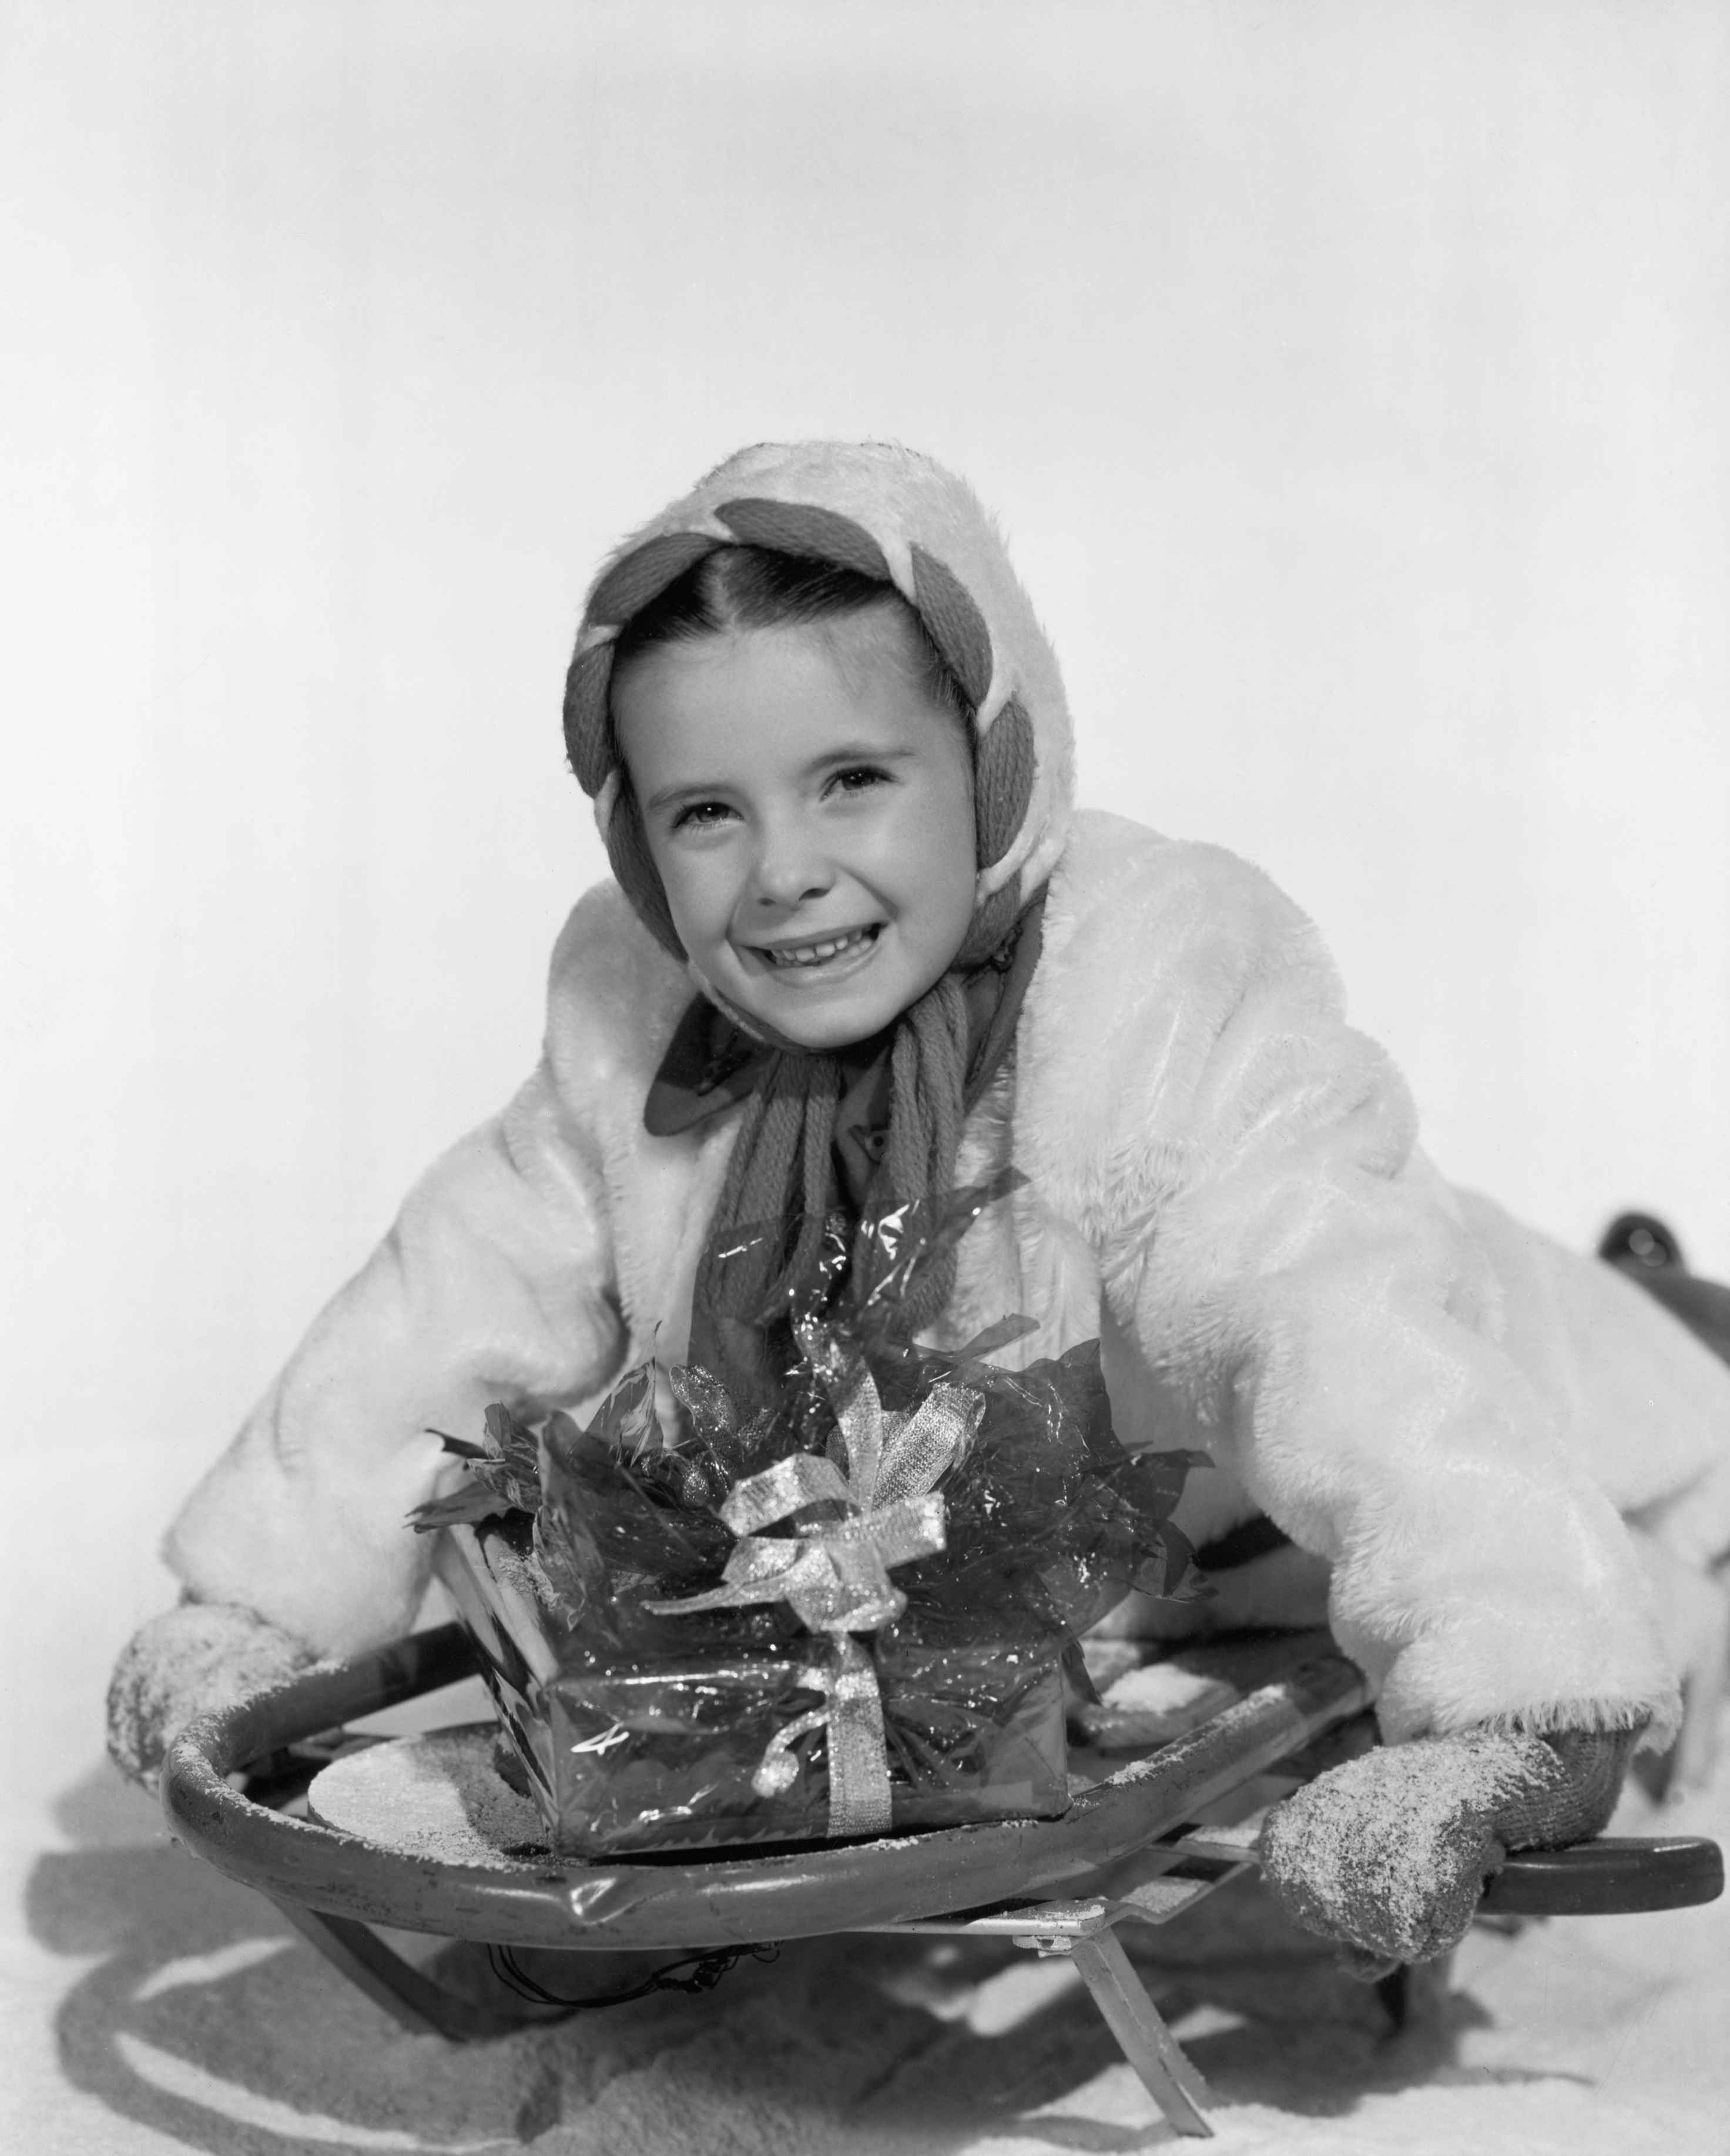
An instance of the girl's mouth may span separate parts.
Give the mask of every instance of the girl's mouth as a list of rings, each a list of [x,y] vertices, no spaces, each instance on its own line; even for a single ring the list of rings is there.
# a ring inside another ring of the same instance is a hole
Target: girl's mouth
[[[883,924],[876,923],[827,938],[778,947],[752,947],[754,954],[766,968],[775,972],[817,969],[852,957],[869,947],[878,937]]]

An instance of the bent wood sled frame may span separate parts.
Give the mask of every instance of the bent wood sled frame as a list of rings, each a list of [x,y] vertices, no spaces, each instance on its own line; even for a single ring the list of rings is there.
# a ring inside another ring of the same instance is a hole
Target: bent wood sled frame
[[[497,2010],[448,1994],[375,1934],[376,1924],[521,1949],[694,1952],[855,1930],[1006,1937],[1041,1954],[1069,1954],[1148,2090],[1180,2133],[1205,2137],[1209,2092],[1154,2010],[1115,1934],[1120,1922],[1163,1922],[1255,1862],[1251,1831],[1198,1825],[1210,1810],[1282,1763],[1364,1712],[1364,1679],[1320,1633],[1292,1636],[1285,1668],[1198,1727],[1083,1789],[1061,1819],[1001,1821],[775,1853],[581,1861],[542,1856],[504,1869],[452,1866],[390,1850],[274,1808],[269,1798],[295,1789],[296,1746],[473,1673],[476,1654],[462,1627],[451,1624],[298,1680],[189,1727],[171,1748],[162,1778],[162,1804],[171,1832],[218,1870],[264,1892],[320,1950],[404,2025],[460,2041],[556,2018],[556,2010]],[[1514,1856],[1487,1885],[1482,1907],[1509,1913],[1569,1914],[1683,1907],[1722,1892],[1722,1861],[1713,1842],[1675,1839],[1591,1843],[1574,1850]],[[1134,1856],[1137,1883],[1093,1882]]]

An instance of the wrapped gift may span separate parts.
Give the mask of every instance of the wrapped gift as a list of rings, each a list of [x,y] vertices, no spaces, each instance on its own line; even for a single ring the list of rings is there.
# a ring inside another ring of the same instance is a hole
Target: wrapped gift
[[[617,1385],[586,1429],[559,1413],[535,1423],[489,1409],[482,1446],[449,1441],[463,1460],[458,1486],[417,1514],[417,1527],[447,1529],[438,1566],[473,1633],[518,1771],[561,1851],[579,1855],[857,1835],[1002,1816],[1052,1816],[1067,1808],[1064,1675],[1086,1686],[1076,1642],[1132,1585],[1159,1594],[1194,1591],[1190,1552],[1169,1520],[1193,1454],[1131,1460],[1113,1435],[1096,1342],[1014,1372],[985,1358],[1031,1328],[1011,1319],[954,1354],[908,1346],[868,1312],[789,1317],[796,1353],[771,1402],[741,1405],[708,1370],[640,1366]]]
[[[652,1660],[601,1652],[571,1635],[536,1587],[529,1524],[520,1517],[451,1529],[438,1567],[482,1650],[484,1672],[518,1765],[517,1779],[540,1807],[557,1847],[579,1856],[828,1836],[832,1816],[829,1735],[846,1674],[821,1639],[730,1651],[717,1647]],[[1030,1638],[1010,1645],[919,1636],[905,1625],[873,1640],[870,1665],[878,1697],[892,1824],[898,1827],[948,1825],[993,1815],[1054,1815],[1067,1804],[1061,1651],[1048,1640]]]

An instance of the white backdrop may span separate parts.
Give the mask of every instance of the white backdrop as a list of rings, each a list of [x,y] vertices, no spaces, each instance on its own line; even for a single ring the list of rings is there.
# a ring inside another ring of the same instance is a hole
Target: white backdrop
[[[432,1153],[504,1097],[532,1060],[549,940],[600,856],[558,741],[561,670],[583,581],[616,534],[742,440],[810,433],[898,436],[961,466],[997,507],[1068,668],[1088,799],[1257,859],[1320,921],[1343,963],[1357,1017],[1404,1062],[1441,1164],[1576,1245],[1630,1202],[1669,1212],[1702,1267],[1730,1272],[1730,13],[1711,0],[1212,0],[1212,4],[676,0],[193,0],[133,5],[3,5],[6,759],[8,1441],[38,1450],[100,1433],[139,1462],[138,1569],[114,1594],[148,1605],[148,1537]]]

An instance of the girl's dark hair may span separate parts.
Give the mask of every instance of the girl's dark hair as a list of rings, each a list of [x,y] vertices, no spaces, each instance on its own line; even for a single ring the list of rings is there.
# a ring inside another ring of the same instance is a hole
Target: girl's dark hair
[[[903,620],[919,655],[919,682],[936,705],[955,718],[971,742],[973,708],[914,610],[893,586],[843,566],[746,544],[720,545],[686,569],[626,624],[615,644],[612,680],[617,681],[622,670],[652,651],[730,632],[838,620],[877,610],[893,613]]]

